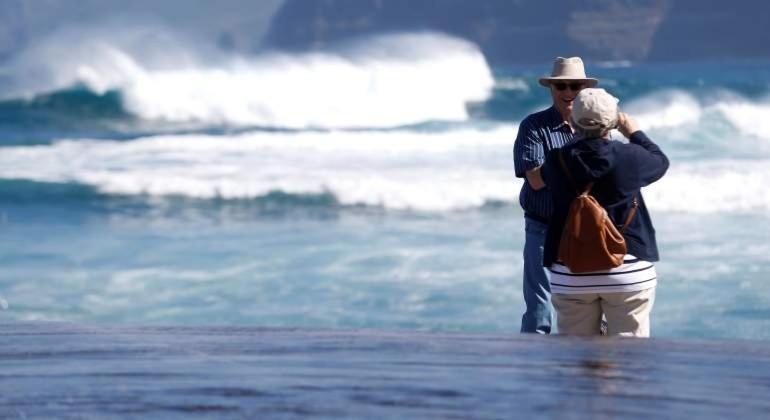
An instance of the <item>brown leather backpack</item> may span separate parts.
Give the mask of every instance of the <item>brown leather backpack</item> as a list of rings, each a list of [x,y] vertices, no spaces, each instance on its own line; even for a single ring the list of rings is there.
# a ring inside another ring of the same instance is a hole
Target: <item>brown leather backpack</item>
[[[576,184],[567,167],[560,150],[558,150],[559,159],[563,170],[578,195],[571,203],[569,211],[559,244],[558,257],[559,261],[574,273],[581,273],[611,269],[622,265],[627,248],[623,233],[634,217],[638,207],[638,202],[635,196],[633,206],[620,232],[615,226],[606,211],[590,193],[594,182],[589,183],[584,191],[579,191]]]

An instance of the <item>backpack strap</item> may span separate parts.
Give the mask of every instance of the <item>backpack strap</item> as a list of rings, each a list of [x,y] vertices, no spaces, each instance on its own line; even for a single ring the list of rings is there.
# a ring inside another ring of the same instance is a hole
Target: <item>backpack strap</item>
[[[562,150],[557,148],[557,151],[562,169],[566,175],[577,194],[581,196],[581,193],[576,184],[567,166],[563,157]],[[589,194],[594,184],[593,182],[589,182],[586,187],[585,191],[582,194]]]
[[[627,227],[629,226],[636,214],[639,206],[638,200],[636,196],[634,196],[633,201],[633,206],[621,230],[621,233],[624,233]]]

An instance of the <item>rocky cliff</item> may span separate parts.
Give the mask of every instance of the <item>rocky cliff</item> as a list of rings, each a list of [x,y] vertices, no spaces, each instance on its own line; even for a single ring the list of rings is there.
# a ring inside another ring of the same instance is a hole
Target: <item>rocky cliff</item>
[[[478,43],[490,61],[501,63],[542,62],[558,55],[581,55],[592,60],[626,60],[633,61],[770,57],[770,43],[766,42],[770,34],[766,26],[770,19],[770,2],[735,0],[728,2],[709,0],[476,0],[287,0],[274,18],[264,42],[267,47],[294,50],[318,50],[348,38],[382,32],[432,30],[446,32]]]

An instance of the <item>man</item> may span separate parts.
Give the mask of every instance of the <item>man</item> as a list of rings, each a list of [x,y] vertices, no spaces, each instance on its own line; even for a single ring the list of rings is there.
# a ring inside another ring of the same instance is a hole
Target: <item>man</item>
[[[551,332],[552,317],[550,284],[547,272],[543,266],[543,250],[548,221],[552,212],[552,202],[540,173],[547,152],[572,142],[575,136],[570,120],[573,101],[581,89],[596,86],[599,80],[586,77],[583,63],[580,57],[563,58],[557,57],[550,77],[545,77],[538,79],[541,85],[550,89],[553,105],[547,109],[527,116],[520,125],[513,149],[515,171],[516,177],[526,178],[518,197],[525,214],[525,235],[523,281],[523,293],[527,311],[522,315],[521,332],[547,334]]]

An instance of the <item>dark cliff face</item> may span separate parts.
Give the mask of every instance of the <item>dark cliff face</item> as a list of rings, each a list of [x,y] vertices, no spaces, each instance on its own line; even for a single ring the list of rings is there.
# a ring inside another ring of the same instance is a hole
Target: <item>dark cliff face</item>
[[[672,0],[670,9],[656,34],[654,43],[649,59],[657,61],[702,58],[718,59],[723,58],[770,58],[770,2],[765,1],[735,0],[728,1],[720,0]]]
[[[23,7],[19,2],[13,1],[0,2],[0,30],[0,62],[8,57],[16,46],[24,42],[26,35],[24,29],[21,24],[23,13]]]
[[[465,0],[288,0],[275,17],[264,41],[265,47],[293,50],[318,50],[348,38],[376,33],[403,31],[435,30],[465,38],[477,43],[491,63],[522,63],[547,61],[558,55],[579,55],[591,60],[628,60],[632,61],[770,57],[770,43],[766,42],[770,33],[765,26],[770,20],[770,3],[747,0],[720,1],[711,0],[478,0],[473,2]]]
[[[504,0],[471,2],[464,0],[288,0],[274,18],[264,42],[267,47],[295,50],[322,49],[338,41],[357,36],[385,32],[429,30],[441,31],[471,40],[483,46],[487,55],[497,57],[514,57],[526,50],[538,51],[556,49],[562,42],[563,22],[567,20],[568,10],[561,7],[554,7],[558,1],[528,1]],[[539,48],[526,47],[528,43],[535,43]],[[539,59],[551,54],[541,53]]]

